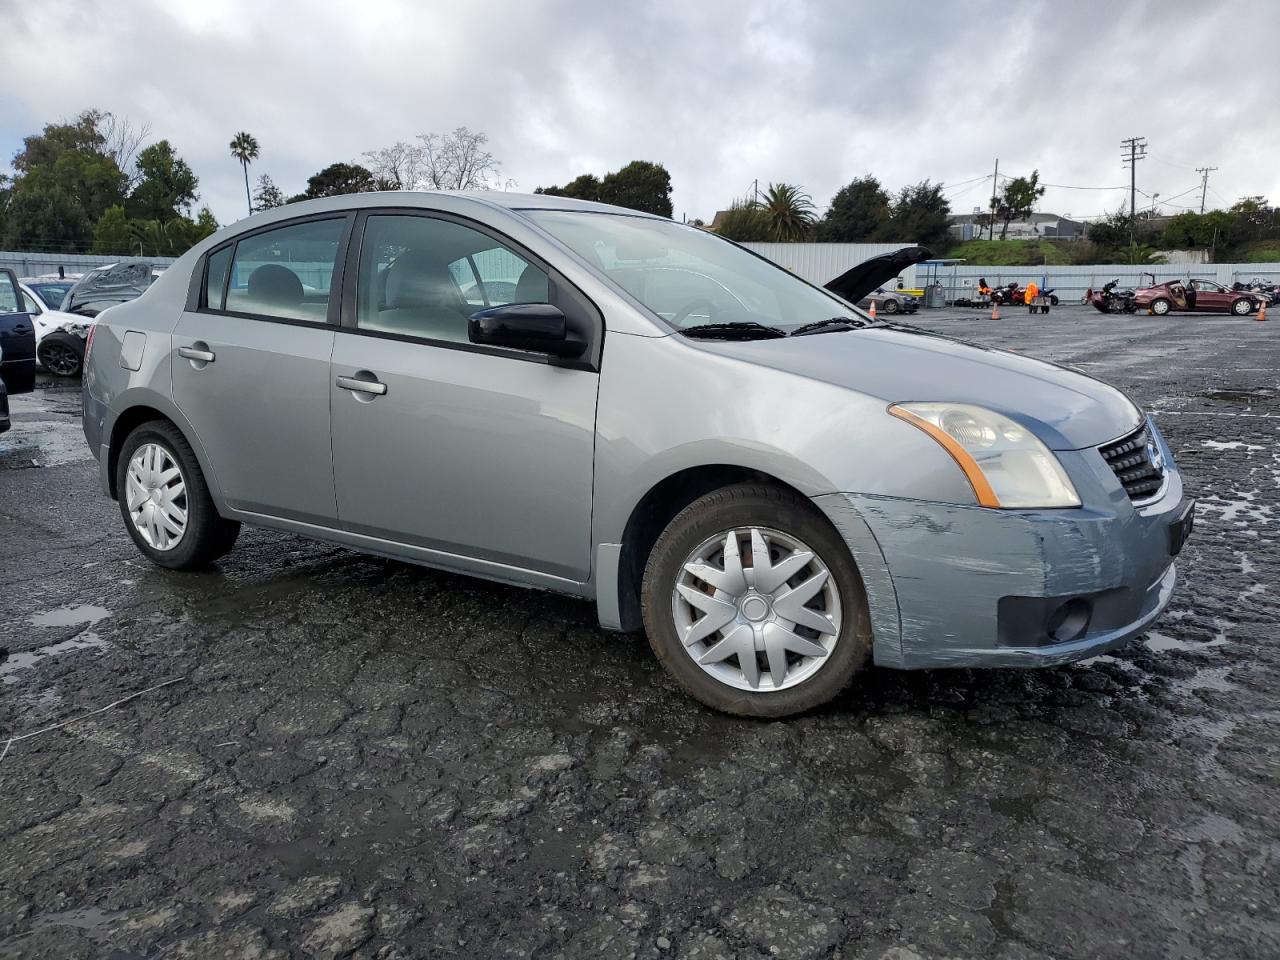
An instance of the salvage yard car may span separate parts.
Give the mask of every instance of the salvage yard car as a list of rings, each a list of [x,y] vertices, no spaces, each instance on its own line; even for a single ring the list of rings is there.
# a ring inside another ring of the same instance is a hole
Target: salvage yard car
[[[681,686],[706,705],[737,714],[781,717],[832,699],[870,662],[893,668],[1049,666],[1099,654],[1142,632],[1169,603],[1193,514],[1171,454],[1154,423],[1121,391],[1074,371],[867,317],[850,303],[902,269],[898,261],[833,295],[726,240],[666,218],[543,194],[362,193],[304,202],[257,214],[195,245],[141,297],[107,311],[91,330],[83,391],[85,434],[136,548],[164,568],[197,569],[231,550],[242,523],[271,527],[402,560],[591,599],[606,629],[645,630],[655,655]]]
[[[31,310],[33,305],[27,302],[18,280],[11,269],[0,269],[0,433],[10,428],[8,398],[15,394],[33,391],[35,374],[35,333]]]
[[[37,360],[47,371],[60,376],[73,377],[81,374],[88,330],[103,310],[141,295],[163,271],[144,260],[132,260],[108,264],[95,268],[72,284],[68,284],[62,300],[66,310],[50,310],[35,318],[37,333]]]
[[[1133,302],[1137,309],[1146,309],[1156,315],[1162,316],[1172,312],[1228,312],[1237,316],[1245,316],[1258,309],[1259,299],[1248,292],[1230,289],[1214,281],[1203,279],[1192,279],[1187,281],[1173,280],[1138,289],[1134,295]]]

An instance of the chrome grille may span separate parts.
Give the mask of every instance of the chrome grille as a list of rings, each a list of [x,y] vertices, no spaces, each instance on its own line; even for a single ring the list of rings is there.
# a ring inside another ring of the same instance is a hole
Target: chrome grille
[[[1163,460],[1157,451],[1153,459],[1152,452],[1156,449],[1147,426],[1145,422],[1138,430],[1118,440],[1098,448],[1102,456],[1121,483],[1131,500],[1138,501],[1150,498],[1161,488],[1164,477]]]

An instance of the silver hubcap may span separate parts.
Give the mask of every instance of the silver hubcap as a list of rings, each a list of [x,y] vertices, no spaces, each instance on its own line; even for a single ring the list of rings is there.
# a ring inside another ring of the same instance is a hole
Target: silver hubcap
[[[838,640],[842,615],[839,592],[827,566],[815,552],[794,537],[772,529],[755,527],[722,532],[700,544],[684,561],[671,598],[675,627],[687,653],[699,667],[722,683],[744,690],[767,692],[793,687],[812,677],[826,661]]]
[[[173,549],[182,540],[187,524],[187,499],[183,475],[172,454],[158,443],[147,443],[138,448],[130,460],[126,472],[126,504],[133,526],[148,545],[161,552]]]

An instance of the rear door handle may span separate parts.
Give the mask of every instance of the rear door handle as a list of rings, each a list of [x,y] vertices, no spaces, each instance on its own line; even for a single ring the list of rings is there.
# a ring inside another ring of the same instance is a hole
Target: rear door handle
[[[183,346],[178,348],[178,352],[179,356],[190,360],[208,363],[215,362],[216,356],[213,351],[206,349],[202,349],[192,346]]]
[[[378,396],[384,396],[387,392],[387,385],[379,381],[361,379],[354,377],[338,376],[335,382],[338,387],[350,391]]]

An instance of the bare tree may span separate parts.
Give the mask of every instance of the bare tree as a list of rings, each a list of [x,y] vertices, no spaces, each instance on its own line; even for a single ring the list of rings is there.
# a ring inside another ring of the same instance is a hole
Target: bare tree
[[[389,147],[364,152],[363,156],[369,169],[373,174],[379,190],[409,190],[418,189],[423,176],[422,172],[424,149],[420,147],[399,141]]]
[[[134,159],[141,145],[150,135],[152,127],[150,121],[136,125],[126,116],[118,116],[110,112],[104,112],[97,117],[97,129],[103,140],[102,154],[114,159],[119,169],[129,177],[129,188],[134,187],[141,178],[141,173],[134,165]]]
[[[461,126],[450,133],[443,134],[429,133],[420,134],[422,177],[428,189],[451,190],[464,190],[481,189],[500,184],[500,162],[484,147],[489,138],[483,133]]]

